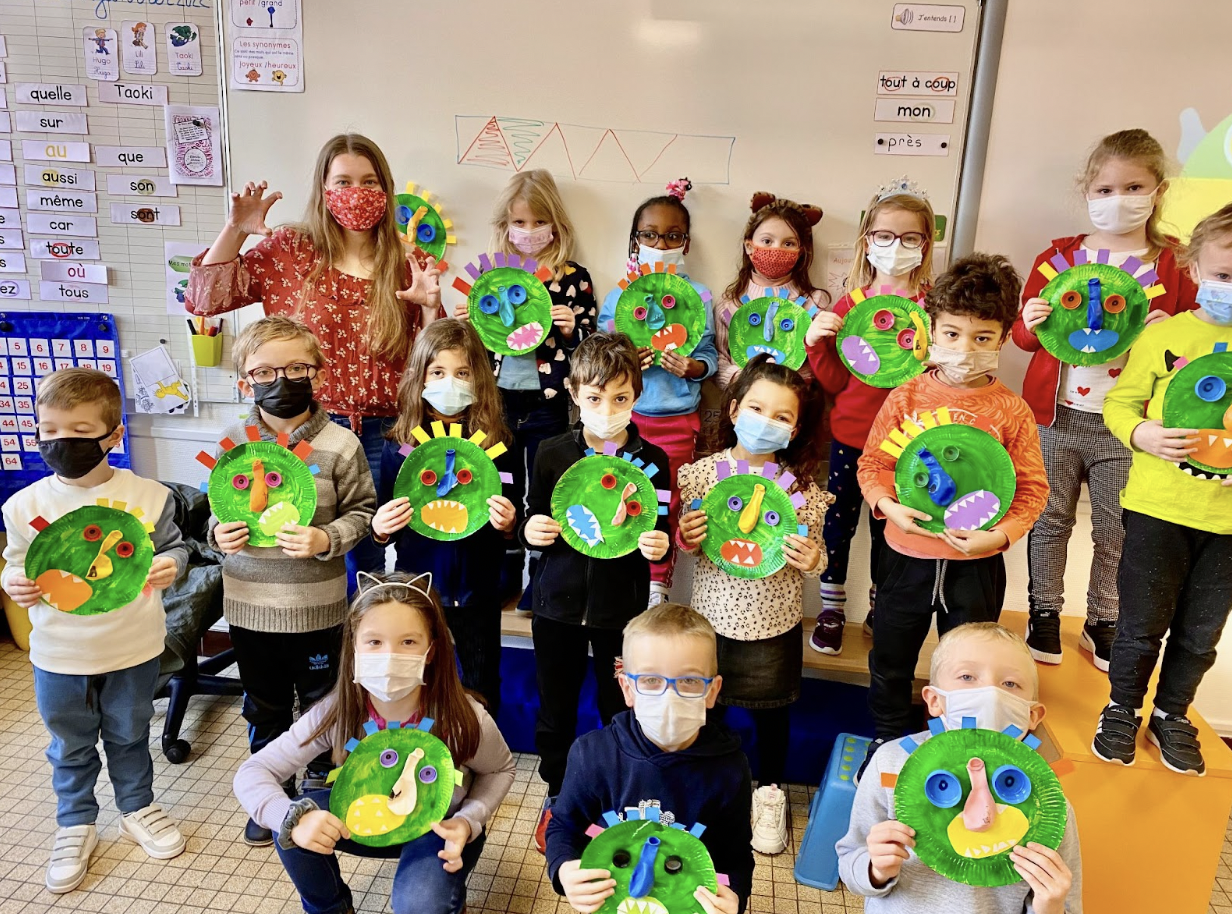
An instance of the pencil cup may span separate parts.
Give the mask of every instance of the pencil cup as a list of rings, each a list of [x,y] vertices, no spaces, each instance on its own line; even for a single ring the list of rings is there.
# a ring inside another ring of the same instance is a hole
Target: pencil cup
[[[214,336],[194,335],[190,336],[194,361],[199,367],[217,367],[221,362],[223,347],[223,338],[220,334]]]

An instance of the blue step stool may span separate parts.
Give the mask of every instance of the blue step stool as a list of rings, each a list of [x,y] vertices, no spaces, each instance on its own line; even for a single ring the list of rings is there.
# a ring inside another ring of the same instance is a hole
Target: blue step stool
[[[856,789],[854,779],[871,739],[846,733],[840,733],[836,739],[821,786],[815,793],[810,807],[809,822],[797,854],[794,878],[798,883],[833,892],[839,884],[838,864],[835,844],[847,831]]]

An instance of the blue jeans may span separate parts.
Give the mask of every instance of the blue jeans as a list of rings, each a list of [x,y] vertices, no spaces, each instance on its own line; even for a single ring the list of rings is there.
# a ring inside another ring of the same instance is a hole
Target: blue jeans
[[[360,430],[357,434],[369,465],[376,490],[380,490],[380,474],[381,456],[385,441],[385,435],[393,425],[395,417],[364,416]],[[386,548],[375,543],[370,536],[364,536],[345,557],[348,583],[348,595],[356,592],[356,572],[384,573],[386,566],[385,554]],[[346,415],[330,414],[331,421],[350,430],[351,424]]]
[[[148,743],[159,660],[155,658],[124,670],[96,675],[74,675],[53,673],[34,667],[34,688],[37,708],[52,738],[45,755],[52,767],[52,780],[57,799],[56,825],[64,827],[95,823],[99,807],[93,791],[102,765],[96,746],[101,734],[117,806],[121,814],[133,813],[153,803],[153,765]]]
[[[384,848],[367,847],[349,839],[338,840],[336,849],[359,856],[399,860],[391,894],[391,907],[396,914],[459,914],[466,902],[466,881],[482,851],[486,837],[482,834],[463,848],[461,869],[454,873],[447,873],[438,854],[444,847],[444,841],[433,832],[428,833],[403,845]],[[321,854],[296,847],[286,851],[275,841],[275,846],[289,877],[300,895],[303,908],[309,914],[346,914],[353,905],[351,892],[341,876],[336,854]],[[330,789],[308,791],[304,795],[311,798],[322,809],[329,809]]]

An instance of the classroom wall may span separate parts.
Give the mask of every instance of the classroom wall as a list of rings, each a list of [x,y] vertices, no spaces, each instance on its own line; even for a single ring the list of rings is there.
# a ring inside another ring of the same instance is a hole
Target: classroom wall
[[[1089,147],[1102,135],[1132,126],[1148,129],[1185,170],[1170,187],[1167,212],[1186,234],[1195,216],[1213,211],[1232,197],[1232,158],[1209,145],[1188,156],[1205,129],[1220,127],[1211,143],[1222,139],[1232,112],[1232,88],[1223,69],[1232,22],[1232,4],[1211,0],[1163,5],[1156,0],[1034,0],[1009,3],[976,238],[976,249],[1006,253],[1024,273],[1052,238],[1088,230],[1085,205],[1074,184]],[[1232,735],[1232,637],[1225,637],[1220,656],[1198,695],[1197,708],[1219,732]],[[1082,516],[1071,540],[1066,613],[1085,613],[1085,573],[1091,558],[1089,521]],[[1028,358],[1010,344],[1003,359],[1005,382],[1019,389]]]

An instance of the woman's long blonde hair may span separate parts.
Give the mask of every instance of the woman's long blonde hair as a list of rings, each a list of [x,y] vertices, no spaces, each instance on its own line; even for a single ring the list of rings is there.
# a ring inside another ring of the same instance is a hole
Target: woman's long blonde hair
[[[437,414],[422,396],[427,368],[441,351],[456,350],[463,352],[470,367],[474,401],[463,413],[460,420],[467,438],[476,431],[485,432],[484,448],[500,442],[510,445],[513,439],[505,424],[503,406],[487,354],[479,337],[469,322],[451,318],[434,321],[418,333],[406,369],[403,373],[398,388],[398,416],[386,438],[399,444],[412,443],[412,429],[427,426],[430,421],[446,418]]]
[[[867,236],[876,217],[885,210],[895,208],[918,214],[922,221],[921,231],[926,236],[922,262],[909,274],[908,281],[911,288],[906,290],[914,295],[926,289],[933,279],[933,256],[935,219],[933,209],[928,199],[912,194],[894,194],[880,199],[875,195],[866,207],[853,247],[855,258],[844,288],[848,292],[864,288],[873,282],[875,271],[867,259]]]
[[[1163,249],[1176,247],[1174,241],[1167,236],[1160,225],[1161,220],[1163,197],[1168,185],[1167,176],[1168,160],[1161,145],[1145,129],[1133,128],[1103,137],[1092,150],[1078,183],[1084,199],[1091,184],[1105,164],[1112,159],[1126,160],[1142,166],[1154,176],[1158,183],[1158,189],[1154,209],[1145,226],[1148,251],[1145,260],[1151,262],[1156,261]]]
[[[342,259],[345,249],[344,230],[328,210],[324,193],[325,183],[333,160],[340,154],[350,154],[366,158],[371,162],[387,201],[385,217],[372,228],[372,288],[368,299],[367,346],[370,354],[396,362],[406,357],[412,334],[422,321],[417,307],[409,311],[395,293],[407,288],[407,266],[403,245],[396,223],[393,179],[385,156],[373,141],[359,134],[338,134],[325,143],[317,158],[311,192],[304,220],[297,228],[309,239],[319,258],[305,281],[301,307],[306,307],[308,298],[315,293],[315,286],[327,268]]]
[[[535,216],[551,223],[554,237],[547,247],[532,257],[542,266],[547,266],[557,277],[561,275],[566,264],[573,257],[575,240],[574,230],[552,175],[545,169],[536,169],[514,175],[496,200],[493,212],[491,246],[492,252],[525,256],[508,240],[509,212],[513,203],[520,200],[525,202]]]

